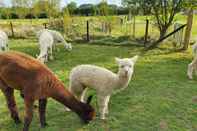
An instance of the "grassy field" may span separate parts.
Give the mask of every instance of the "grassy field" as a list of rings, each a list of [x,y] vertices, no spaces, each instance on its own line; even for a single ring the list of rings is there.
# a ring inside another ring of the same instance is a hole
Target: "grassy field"
[[[196,89],[197,81],[197,77],[190,81],[186,76],[186,71],[188,63],[192,60],[192,55],[190,51],[184,52],[174,52],[162,46],[161,48],[151,51],[140,57],[136,65],[133,77],[127,89],[119,93],[112,96],[109,106],[110,113],[107,121],[100,121],[98,118],[87,125],[83,125],[75,114],[71,112],[66,112],[64,107],[50,98],[47,108],[47,121],[49,126],[44,129],[40,129],[38,112],[35,108],[33,121],[31,125],[31,131],[112,131],[197,131],[197,87]],[[81,64],[92,64],[102,66],[116,72],[118,68],[113,57],[131,57],[137,54],[140,54],[142,48],[130,46],[131,47],[125,46],[103,46],[73,43],[73,50],[70,52],[64,51],[63,46],[59,46],[61,52],[55,52],[55,60],[48,63],[47,64],[59,77],[65,84],[65,86],[68,86],[68,76],[71,69],[75,66]],[[23,125],[15,125],[9,115],[8,109],[6,107],[4,96],[0,92],[0,131],[16,131],[21,130]],[[34,56],[38,53],[37,41],[32,39],[26,40],[22,40],[11,40],[9,44],[12,50],[22,51]],[[19,97],[19,93],[16,91],[16,97],[21,119],[24,115],[24,109],[23,100]],[[96,94],[92,104],[98,110],[96,102]],[[95,94],[95,92],[90,90],[87,94]]]

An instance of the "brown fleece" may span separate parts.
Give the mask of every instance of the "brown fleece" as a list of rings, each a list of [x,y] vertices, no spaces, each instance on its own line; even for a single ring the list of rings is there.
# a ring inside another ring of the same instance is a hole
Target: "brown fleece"
[[[32,57],[22,53],[16,52],[5,52],[0,54],[0,88],[4,94],[12,117],[16,123],[19,123],[20,121],[14,97],[14,89],[20,90],[24,97],[25,108],[24,131],[28,131],[30,123],[31,123],[33,115],[33,105],[35,100],[39,100],[39,106],[40,122],[43,128],[46,124],[45,117],[45,113],[47,101],[47,97],[51,97],[61,103],[68,107],[79,115],[79,116],[84,122],[88,122],[93,119],[95,112],[93,108],[87,103],[83,103],[79,101],[66,89],[61,81],[51,72],[49,68],[37,60]]]

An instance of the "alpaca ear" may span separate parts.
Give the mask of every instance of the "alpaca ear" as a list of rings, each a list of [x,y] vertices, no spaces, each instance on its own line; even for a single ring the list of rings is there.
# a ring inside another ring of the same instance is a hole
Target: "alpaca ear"
[[[88,98],[86,103],[89,104],[90,104],[91,101],[93,97],[93,95],[90,95]]]
[[[119,64],[121,60],[120,58],[116,57],[115,58],[116,62]]]
[[[133,57],[130,59],[130,60],[134,62],[135,64],[138,59],[140,57],[137,55]]]

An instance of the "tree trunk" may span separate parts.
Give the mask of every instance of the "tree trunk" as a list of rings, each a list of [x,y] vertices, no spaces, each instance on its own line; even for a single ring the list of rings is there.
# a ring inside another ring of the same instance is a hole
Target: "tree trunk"
[[[183,45],[184,43],[183,50],[187,50],[189,45],[191,35],[193,20],[193,9],[191,9],[193,8],[189,9],[187,19],[187,26],[185,32],[184,42]]]
[[[163,38],[166,34],[168,28],[166,27],[162,27],[164,28],[160,31],[160,35],[159,39]]]

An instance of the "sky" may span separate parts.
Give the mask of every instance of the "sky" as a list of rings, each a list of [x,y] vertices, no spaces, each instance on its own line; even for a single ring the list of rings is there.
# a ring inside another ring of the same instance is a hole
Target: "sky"
[[[64,6],[72,1],[76,2],[78,6],[82,4],[88,4],[86,3],[96,4],[101,2],[103,0],[61,0],[61,7],[65,7]],[[111,4],[121,5],[121,0],[107,0],[108,3]],[[4,0],[4,2],[8,7],[10,5],[11,1],[12,0]]]

